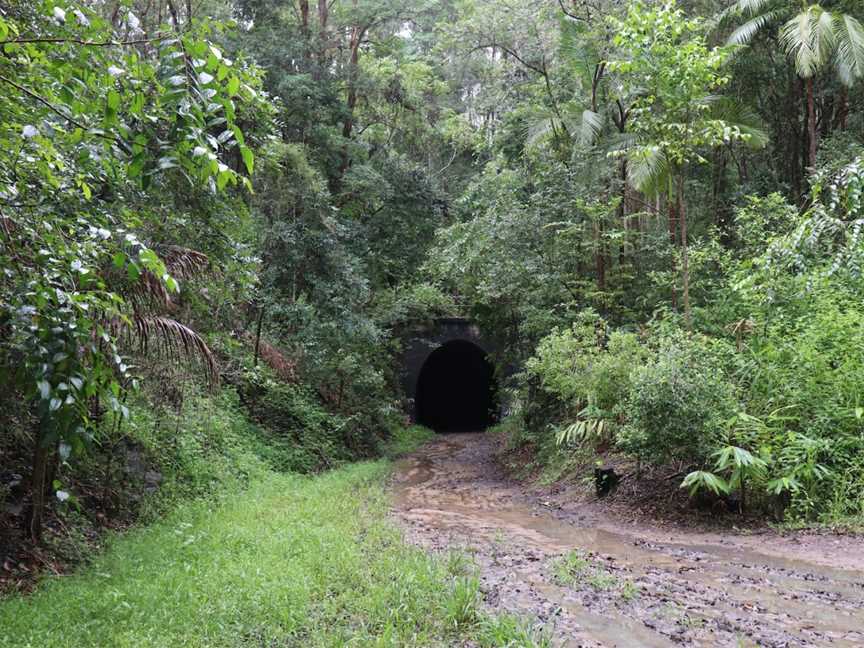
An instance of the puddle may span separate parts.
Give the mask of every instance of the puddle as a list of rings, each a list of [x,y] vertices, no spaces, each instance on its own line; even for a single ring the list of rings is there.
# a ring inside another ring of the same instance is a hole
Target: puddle
[[[504,478],[492,459],[494,443],[485,433],[441,436],[414,455],[399,462],[393,483],[394,511],[409,539],[435,552],[463,548],[478,568],[487,607],[534,618],[553,630],[557,646],[762,646],[767,647],[864,646],[864,571],[845,568],[843,559],[831,547],[798,549],[784,557],[780,538],[719,537],[709,543],[703,534],[676,533],[674,541],[658,540],[667,534],[659,529],[617,526],[614,520],[575,515],[565,520],[544,509],[517,484]],[[561,577],[561,559],[573,555],[577,571]],[[857,541],[858,557],[864,549],[864,539]]]

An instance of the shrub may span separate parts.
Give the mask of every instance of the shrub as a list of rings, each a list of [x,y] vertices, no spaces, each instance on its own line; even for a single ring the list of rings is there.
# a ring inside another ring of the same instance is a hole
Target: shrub
[[[722,436],[725,424],[734,413],[736,407],[733,387],[724,375],[721,358],[727,350],[708,343],[704,338],[687,336],[680,333],[664,338],[655,354],[645,365],[635,368],[631,374],[625,411],[628,422],[616,436],[620,447],[644,460],[660,463],[675,459],[701,462],[716,448]]]
[[[620,407],[628,391],[630,373],[633,367],[642,363],[648,354],[634,334],[616,330],[607,336],[606,323],[591,311],[585,311],[573,327],[563,331],[556,330],[541,341],[534,356],[526,364],[526,371],[537,378],[545,391],[558,398],[572,414],[613,421],[619,417]]]
[[[770,474],[779,492],[788,491],[794,516],[806,518],[824,514],[832,517],[864,515],[864,481],[858,468],[864,448],[864,403],[861,398],[864,387],[864,317],[858,307],[859,298],[851,291],[820,281],[813,284],[811,293],[798,298],[796,302],[774,317],[750,343],[752,364],[746,378],[748,414],[764,419],[781,408],[784,415],[777,425],[745,441],[752,447],[763,447],[770,457]]]

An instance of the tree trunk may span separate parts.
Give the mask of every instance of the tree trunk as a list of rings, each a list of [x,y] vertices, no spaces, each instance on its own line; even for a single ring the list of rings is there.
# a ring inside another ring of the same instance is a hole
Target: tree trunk
[[[260,342],[265,309],[263,305],[260,305],[256,327],[256,331],[253,360],[253,366],[257,367],[259,358]]]
[[[690,307],[689,290],[689,252],[688,243],[686,210],[684,196],[684,179],[683,174],[678,177],[677,188],[676,205],[680,227],[680,244],[682,255],[682,270],[681,268],[682,282],[683,302],[685,321],[685,327],[689,332],[692,328],[692,319]]]
[[[619,171],[619,177],[621,185],[620,192],[620,203],[618,209],[618,214],[624,233],[624,237],[619,245],[619,266],[623,266],[626,260],[626,253],[627,237],[629,236],[630,224],[628,215],[627,198],[627,162],[626,158],[622,158]]]
[[[311,57],[310,42],[309,17],[309,0],[299,0],[300,22],[301,23],[300,28],[301,34],[304,41],[304,60],[308,63]]]
[[[606,287],[606,267],[603,240],[603,229],[602,222],[599,221],[595,223],[595,266],[597,287],[598,291],[605,291]]]
[[[792,82],[790,93],[793,99],[787,107],[787,117],[790,137],[788,139],[789,153],[786,157],[788,161],[788,173],[791,190],[796,202],[798,202],[802,193],[802,172],[803,168],[802,155],[802,147],[803,137],[800,107],[803,81],[796,76]]]
[[[678,298],[675,278],[677,274],[677,266],[674,254],[674,249],[676,245],[677,241],[676,231],[677,227],[677,202],[670,193],[667,197],[668,225],[669,236],[673,252],[672,255],[672,272],[673,282],[671,288],[671,301],[673,309],[677,310],[678,306]]]
[[[329,10],[327,0],[318,0],[318,18],[319,24],[318,41],[319,39],[318,48],[317,64],[312,77],[318,80],[327,65],[327,53],[328,45],[327,28],[329,16]]]
[[[808,161],[811,172],[816,166],[816,159],[818,147],[818,141],[814,90],[814,81],[812,76],[806,79],[807,101],[808,137]]]
[[[845,85],[841,87],[835,121],[835,128],[846,131],[849,112],[849,106],[848,89]]]
[[[31,502],[28,513],[25,517],[26,530],[29,534],[33,543],[38,544],[42,538],[42,527],[46,497],[46,486],[49,458],[51,450],[46,444],[40,425],[40,429],[37,435],[31,474],[30,487]]]
[[[358,25],[351,28],[350,45],[350,54],[347,87],[346,115],[343,125],[342,135],[344,140],[339,171],[340,179],[348,169],[350,161],[348,142],[352,137],[354,122],[354,111],[357,101],[357,91],[356,84],[359,62],[359,48],[366,29]]]

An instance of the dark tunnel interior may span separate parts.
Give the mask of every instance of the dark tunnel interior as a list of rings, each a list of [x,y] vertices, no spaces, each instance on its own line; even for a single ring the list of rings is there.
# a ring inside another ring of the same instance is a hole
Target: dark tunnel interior
[[[447,343],[430,354],[420,371],[415,394],[416,421],[438,432],[459,432],[480,431],[492,425],[497,419],[497,393],[494,369],[483,350],[471,342],[455,340]]]

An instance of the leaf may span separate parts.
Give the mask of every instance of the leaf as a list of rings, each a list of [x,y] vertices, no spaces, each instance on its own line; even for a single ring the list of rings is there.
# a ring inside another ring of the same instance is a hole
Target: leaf
[[[225,188],[229,181],[232,177],[232,173],[228,170],[220,170],[217,176],[217,189],[221,191]]]
[[[240,80],[235,76],[230,78],[227,84],[226,88],[228,95],[233,97],[239,91],[240,85]]]
[[[107,105],[110,110],[116,111],[119,109],[121,100],[120,94],[116,90],[112,90],[108,92],[107,101]]]
[[[58,447],[58,453],[61,461],[67,461],[71,455],[72,449],[71,445],[64,441],[61,441]]]
[[[173,319],[160,316],[145,316],[136,314],[133,319],[131,329],[128,320],[114,320],[111,325],[117,335],[124,330],[129,332],[138,340],[141,350],[145,354],[152,350],[157,352],[160,350],[164,353],[179,352],[184,354],[188,357],[197,357],[203,362],[211,387],[219,384],[219,373],[215,357],[202,337],[191,329]],[[150,346],[154,337],[158,337],[161,344]]]
[[[50,396],[51,391],[51,387],[50,382],[43,380],[37,382],[37,388],[39,392],[42,399],[47,400]]]
[[[713,473],[705,471],[693,471],[686,476],[680,487],[683,488],[688,488],[691,496],[702,490],[708,490],[712,492],[716,495],[729,493],[730,489],[729,485],[723,478],[718,476]]]
[[[246,145],[242,145],[239,147],[242,158],[247,170],[250,175],[253,173],[254,167],[254,156],[251,150]]]
[[[767,491],[775,495],[779,495],[785,492],[789,492],[794,493],[800,491],[801,485],[799,481],[793,477],[782,477],[771,481],[766,485]]]

